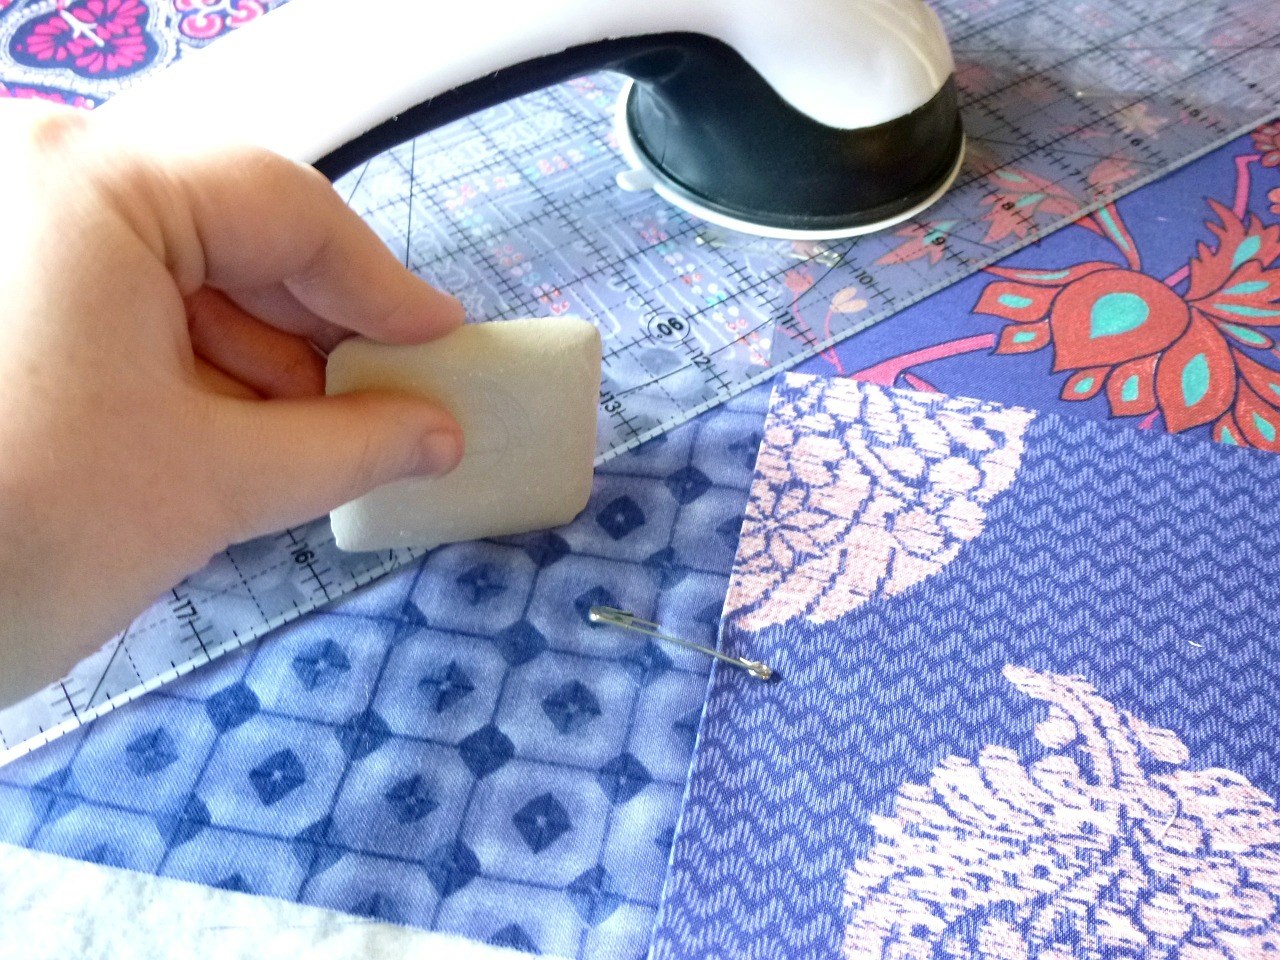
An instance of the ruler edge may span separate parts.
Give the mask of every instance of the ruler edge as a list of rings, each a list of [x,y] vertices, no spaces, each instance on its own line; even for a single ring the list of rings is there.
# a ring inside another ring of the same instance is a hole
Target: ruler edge
[[[188,659],[92,706],[77,711],[65,692],[61,695],[72,709],[72,715],[30,737],[0,751],[0,768],[79,729],[87,727],[93,722],[140,697],[263,639],[286,626],[345,598],[415,561],[422,559],[425,553],[406,549],[404,557],[394,557],[351,576],[352,588],[328,599],[313,599],[256,625],[255,630],[236,635],[220,643],[210,653]],[[61,680],[44,689],[49,690],[61,687]],[[11,707],[19,707],[24,701],[20,701]]]

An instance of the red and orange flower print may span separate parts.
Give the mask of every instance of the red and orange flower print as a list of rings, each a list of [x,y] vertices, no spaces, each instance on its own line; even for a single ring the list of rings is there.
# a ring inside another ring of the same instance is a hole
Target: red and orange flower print
[[[1271,269],[1280,254],[1280,226],[1266,226],[1253,217],[1246,223],[1225,206],[1209,201],[1220,222],[1207,225],[1217,242],[1215,250],[1202,242],[1189,266],[1189,283],[1185,292],[1129,267],[1096,260],[1059,270],[989,268],[998,279],[987,286],[974,310],[1011,321],[998,338],[997,354],[1028,353],[1052,346],[1055,372],[1072,371],[1061,392],[1064,400],[1087,400],[1104,391],[1114,416],[1161,414],[1170,433],[1212,423],[1214,440],[1280,451],[1280,374],[1258,361],[1258,355],[1275,355],[1275,333],[1280,324],[1280,269]]]

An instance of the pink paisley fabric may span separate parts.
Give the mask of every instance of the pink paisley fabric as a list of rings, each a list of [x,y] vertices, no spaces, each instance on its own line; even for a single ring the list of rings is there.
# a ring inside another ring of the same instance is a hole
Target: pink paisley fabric
[[[179,28],[182,34],[195,40],[206,40],[215,38],[229,29],[241,26],[259,17],[266,12],[266,4],[257,0],[173,0],[174,7],[180,14]]]
[[[995,407],[975,401],[951,401],[945,409],[925,395],[871,389],[855,381],[793,378],[790,385],[802,384],[797,395],[778,404],[765,433],[739,545],[738,566],[726,603],[726,616],[736,617],[742,628],[755,630],[803,616],[812,623],[827,623],[876,597],[895,596],[945,567],[983,528],[988,503],[1012,484],[1023,452],[1022,433],[1035,414],[1023,409]]]
[[[22,3],[0,0],[0,61],[4,61],[4,81],[0,96],[34,96],[91,109],[142,77],[164,70],[190,52],[258,19],[286,0],[26,0]],[[357,19],[364,14],[357,3],[342,8],[342,15]],[[189,108],[200,110],[198,98]]]
[[[144,25],[150,11],[141,0],[83,0],[83,2],[59,7],[34,23],[15,43],[14,53],[38,63],[74,66],[77,72],[86,75],[127,71],[143,63],[150,55]]]
[[[871,817],[876,840],[870,852],[847,872],[845,900],[851,916],[844,938],[845,957],[905,960],[1092,960],[1136,956],[1159,960],[1240,960],[1276,956],[1280,948],[1280,814],[1273,799],[1231,769],[1188,769],[1189,751],[1175,732],[1153,726],[1102,698],[1088,680],[1009,665],[1003,675],[1022,692],[1049,705],[1049,716],[1034,728],[1048,754],[1028,764],[1009,748],[989,746],[974,760],[951,756],[936,767],[929,784],[903,784],[892,816]]]

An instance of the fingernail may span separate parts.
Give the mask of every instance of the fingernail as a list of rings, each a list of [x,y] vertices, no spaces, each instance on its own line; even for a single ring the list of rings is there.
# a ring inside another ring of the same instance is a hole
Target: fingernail
[[[438,476],[452,471],[458,464],[462,458],[464,446],[462,435],[458,430],[443,429],[430,431],[422,439],[418,474],[426,476]]]

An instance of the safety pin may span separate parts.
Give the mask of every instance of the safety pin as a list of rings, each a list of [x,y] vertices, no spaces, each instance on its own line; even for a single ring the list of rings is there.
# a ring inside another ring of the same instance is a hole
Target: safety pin
[[[708,655],[728,664],[745,670],[754,677],[766,682],[774,677],[774,670],[762,662],[727,655],[717,650],[660,632],[658,624],[640,619],[631,613],[607,606],[592,606],[587,617],[592,624],[605,624],[640,633]]]

